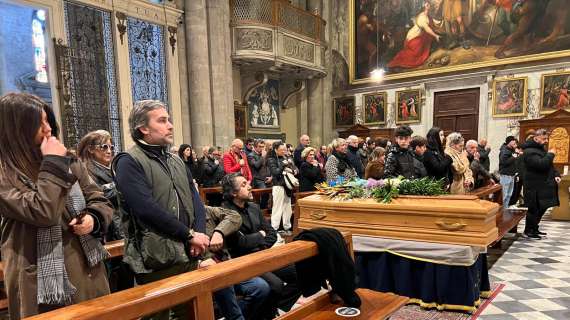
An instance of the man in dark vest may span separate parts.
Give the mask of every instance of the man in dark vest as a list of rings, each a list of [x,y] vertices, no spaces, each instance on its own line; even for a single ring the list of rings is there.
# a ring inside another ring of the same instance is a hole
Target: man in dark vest
[[[129,125],[132,138],[135,143],[129,150],[116,156],[112,165],[117,189],[119,193],[123,227],[125,234],[125,246],[123,259],[134,271],[137,284],[145,284],[196,269],[199,257],[209,245],[209,239],[205,234],[205,208],[194,186],[192,174],[181,159],[168,151],[168,145],[173,144],[173,126],[169,120],[169,115],[164,104],[160,101],[144,100],[136,103],[129,116]],[[151,315],[145,319],[187,319],[187,305],[180,305]]]

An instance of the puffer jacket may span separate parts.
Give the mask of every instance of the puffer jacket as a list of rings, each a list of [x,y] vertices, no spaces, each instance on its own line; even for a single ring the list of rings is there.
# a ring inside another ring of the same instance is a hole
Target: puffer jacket
[[[399,145],[395,144],[390,147],[385,163],[384,175],[389,178],[394,177],[402,176],[408,179],[415,179],[414,157],[412,153],[409,149],[402,149]]]

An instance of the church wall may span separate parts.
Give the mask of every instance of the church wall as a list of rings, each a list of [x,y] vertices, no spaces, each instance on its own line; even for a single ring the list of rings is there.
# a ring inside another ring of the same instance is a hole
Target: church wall
[[[295,146],[297,145],[297,141],[300,134],[298,121],[300,106],[296,106],[286,109],[282,109],[281,114],[281,119],[282,131],[286,136],[286,143],[289,143]]]

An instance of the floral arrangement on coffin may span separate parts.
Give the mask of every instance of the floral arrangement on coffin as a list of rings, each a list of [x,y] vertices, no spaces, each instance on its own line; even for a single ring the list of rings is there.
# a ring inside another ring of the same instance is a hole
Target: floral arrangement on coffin
[[[401,195],[424,195],[433,196],[445,194],[445,183],[443,179],[437,180],[426,177],[419,179],[405,179],[401,176],[397,178],[390,178],[377,180],[375,179],[354,179],[347,181],[341,180],[334,181],[329,184],[325,182],[320,184],[315,185],[318,192],[327,196],[332,199],[338,199],[345,200],[349,199],[370,198],[376,199],[378,202],[389,203],[395,198]]]

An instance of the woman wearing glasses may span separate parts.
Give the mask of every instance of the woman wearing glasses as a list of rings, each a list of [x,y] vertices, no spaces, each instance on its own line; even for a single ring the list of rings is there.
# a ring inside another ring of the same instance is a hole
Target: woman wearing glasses
[[[112,209],[109,202],[90,178],[84,166],[74,157],[69,154],[65,146],[53,135],[51,122],[54,118],[50,107],[38,97],[20,93],[11,93],[0,98],[0,201],[2,260],[4,267],[4,285],[8,298],[10,319],[19,319],[110,293],[103,262],[109,255],[97,239],[106,229],[111,219]]]

